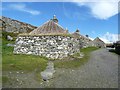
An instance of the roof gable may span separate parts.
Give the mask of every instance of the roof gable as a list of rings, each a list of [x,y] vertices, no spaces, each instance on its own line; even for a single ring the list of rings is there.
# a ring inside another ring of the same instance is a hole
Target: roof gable
[[[92,41],[100,41],[104,43],[98,36],[97,38],[96,38]]]

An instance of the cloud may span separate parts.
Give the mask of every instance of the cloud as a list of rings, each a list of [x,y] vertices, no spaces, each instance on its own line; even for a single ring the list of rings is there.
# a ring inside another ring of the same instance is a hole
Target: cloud
[[[31,9],[32,8],[27,8],[26,4],[10,4],[8,7],[15,10],[19,10],[20,11],[29,13],[33,15],[39,15],[41,13],[39,11]]]
[[[104,41],[106,43],[110,43],[118,41],[120,37],[120,34],[114,34],[107,32],[105,32],[107,33],[101,36],[100,35],[100,39]]]
[[[98,19],[106,20],[107,19],[117,14],[118,14],[118,1],[120,0],[103,0],[99,1],[95,0],[89,1],[91,0],[80,0],[82,1],[77,0],[73,0],[73,2],[74,2],[79,6],[81,7],[82,6],[88,7],[89,8],[92,15],[94,17]]]
[[[89,37],[88,36],[89,39],[94,40],[93,38]]]
[[[81,20],[86,20],[90,17],[91,17],[89,14],[89,12],[76,9],[74,9],[74,14],[72,11],[71,13],[71,8],[68,7],[70,6],[68,6],[63,2],[62,7],[63,9],[63,13],[66,17],[70,19]],[[72,17],[72,18],[71,19],[71,17]],[[82,17],[82,18],[81,19],[81,17]]]

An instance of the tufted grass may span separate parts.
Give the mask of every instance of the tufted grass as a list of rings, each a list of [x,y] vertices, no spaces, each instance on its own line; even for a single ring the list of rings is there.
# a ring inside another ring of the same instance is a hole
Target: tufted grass
[[[3,84],[8,82],[9,80],[7,76],[2,76],[2,79],[3,83],[2,81]]]
[[[27,72],[35,70],[37,68],[39,68],[39,71],[42,71],[46,68],[48,59],[44,57],[32,55],[25,55],[17,54],[13,54],[13,47],[7,47],[6,44],[9,43],[14,43],[14,41],[8,41],[4,39],[2,39],[2,70],[5,71],[16,71],[20,70],[25,71],[29,71]]]
[[[90,57],[90,53],[93,51],[99,49],[96,47],[87,47],[89,48],[84,48],[80,50],[80,52],[68,57],[61,60],[54,60],[55,67],[58,68],[75,68],[80,67],[80,66],[85,64],[89,59]],[[83,58],[79,58],[81,51],[84,55],[84,57]]]

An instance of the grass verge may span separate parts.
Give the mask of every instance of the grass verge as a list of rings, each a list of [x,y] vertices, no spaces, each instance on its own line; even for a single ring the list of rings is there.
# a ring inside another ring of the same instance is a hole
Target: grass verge
[[[93,51],[99,49],[96,47],[87,47],[89,48],[85,48],[81,49],[82,50],[80,52],[68,57],[61,60],[55,60],[54,63],[56,68],[75,68],[85,64],[89,59],[90,57],[90,53]],[[83,58],[79,58],[81,52],[85,55],[84,56]]]
[[[2,82],[3,84],[9,81],[8,77],[6,76],[2,76]]]
[[[46,68],[47,64],[47,58],[39,56],[31,55],[24,55],[18,54],[20,55],[14,54],[13,53],[13,47],[9,47],[5,45],[8,43],[14,43],[14,41],[11,41],[13,42],[3,40],[2,45],[2,68],[4,71],[15,70],[13,71],[17,70],[15,71],[19,70],[28,71],[32,71],[36,69],[36,68],[40,68],[40,71],[44,70]]]

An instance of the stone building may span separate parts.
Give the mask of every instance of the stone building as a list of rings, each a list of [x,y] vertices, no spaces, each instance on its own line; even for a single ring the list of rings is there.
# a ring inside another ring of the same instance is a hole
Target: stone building
[[[93,40],[94,46],[101,48],[102,48],[106,47],[105,43],[98,37]]]
[[[77,28],[76,33],[75,31],[72,35],[75,37],[80,39],[80,48],[84,48],[94,46],[94,44],[92,40],[88,37],[81,35],[79,30]]]
[[[89,38],[85,36],[81,35],[80,34],[81,46],[83,48],[94,46],[94,45],[93,41]]]
[[[54,15],[53,19],[50,20],[46,22],[41,26],[35,29],[28,34],[21,34],[17,37],[16,42],[16,44],[14,48],[14,53],[19,54],[32,54],[36,55],[45,56],[49,58],[54,58],[52,59],[67,57],[69,55],[73,55],[75,53],[80,51],[80,39],[78,38],[73,37],[72,35],[67,32],[69,31],[63,28],[63,27],[58,24],[58,20],[55,15]]]

